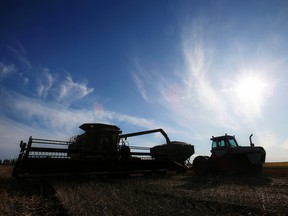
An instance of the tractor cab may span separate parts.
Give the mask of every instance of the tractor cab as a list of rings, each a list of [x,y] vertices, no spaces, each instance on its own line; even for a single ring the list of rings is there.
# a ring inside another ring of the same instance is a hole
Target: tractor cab
[[[235,136],[233,136],[225,134],[224,136],[214,137],[213,135],[211,139],[212,141],[212,146],[211,151],[212,155],[217,156],[222,156],[229,152],[231,149],[236,148],[239,146],[235,138]]]
[[[234,148],[238,146],[238,144],[235,138],[235,136],[232,136],[225,134],[225,136],[214,137],[214,136],[211,138],[212,142],[212,150],[220,148]]]

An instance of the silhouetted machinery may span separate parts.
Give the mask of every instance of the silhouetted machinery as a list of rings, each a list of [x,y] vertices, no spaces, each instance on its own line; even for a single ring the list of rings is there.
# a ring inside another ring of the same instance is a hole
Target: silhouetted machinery
[[[15,177],[38,176],[78,175],[108,174],[127,173],[150,173],[152,172],[174,170],[174,171],[187,170],[186,162],[194,152],[194,146],[183,142],[171,141],[165,132],[161,129],[150,130],[126,134],[122,134],[121,130],[117,126],[97,123],[85,123],[79,127],[86,132],[81,135],[74,136],[68,141],[64,141],[40,139],[30,137],[28,143],[20,142],[20,153],[12,174]],[[127,137],[137,136],[158,132],[162,133],[166,140],[166,144],[150,147],[128,146]]]
[[[204,175],[210,173],[215,174],[219,173],[230,174],[259,173],[260,173],[262,169],[262,164],[265,163],[266,153],[263,147],[255,147],[251,140],[252,134],[249,136],[250,142],[250,146],[239,146],[234,136],[231,136],[226,134],[223,136],[213,137],[211,138],[212,142],[211,156],[197,156],[193,161],[193,168],[195,172],[200,175]]]

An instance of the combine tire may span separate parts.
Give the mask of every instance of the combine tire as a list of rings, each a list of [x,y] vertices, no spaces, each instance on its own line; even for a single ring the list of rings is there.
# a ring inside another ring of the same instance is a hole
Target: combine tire
[[[209,172],[210,168],[209,161],[209,157],[205,156],[197,156],[193,161],[193,168],[194,172],[198,175],[207,175]]]

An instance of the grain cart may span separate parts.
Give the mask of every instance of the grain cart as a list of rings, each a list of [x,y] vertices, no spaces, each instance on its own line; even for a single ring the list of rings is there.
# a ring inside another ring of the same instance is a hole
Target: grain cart
[[[160,171],[177,170],[186,170],[186,160],[190,158],[194,153],[194,146],[183,142],[171,141],[165,132],[161,129],[150,130],[127,134],[123,134],[119,127],[112,125],[96,123],[85,123],[79,127],[85,131],[83,134],[72,137],[69,141],[50,140],[44,139],[38,139],[30,137],[28,143],[20,142],[20,153],[12,174],[15,177],[52,176],[75,175],[113,174],[126,173],[126,174],[137,173],[148,173]],[[151,148],[149,147],[130,146],[127,140],[129,137],[155,133],[159,132],[164,136],[166,143],[162,145],[158,145]]]
[[[216,137],[212,136],[212,143],[211,156],[197,156],[193,161],[193,168],[196,174],[203,175],[210,173],[215,174],[219,173],[230,174],[258,173],[262,171],[262,165],[265,161],[266,153],[263,147],[255,147],[251,140],[252,134],[249,136],[250,142],[250,146],[239,146],[236,140],[235,136],[231,136],[226,134],[224,136],[220,136]]]

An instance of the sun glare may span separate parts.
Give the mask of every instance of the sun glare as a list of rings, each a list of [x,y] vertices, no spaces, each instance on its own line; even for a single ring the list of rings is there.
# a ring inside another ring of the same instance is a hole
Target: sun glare
[[[260,74],[251,73],[251,74],[242,75],[242,76],[238,78],[236,83],[235,90],[238,101],[240,104],[242,111],[246,113],[247,112],[253,115],[254,114],[260,114],[262,108],[271,92],[270,86],[267,78],[263,76],[258,75]]]
[[[236,91],[239,98],[240,99],[244,101],[251,102],[258,102],[262,99],[261,98],[265,96],[265,93],[267,86],[266,82],[260,77],[249,75],[251,76],[244,77],[240,80],[239,81],[236,88]]]

